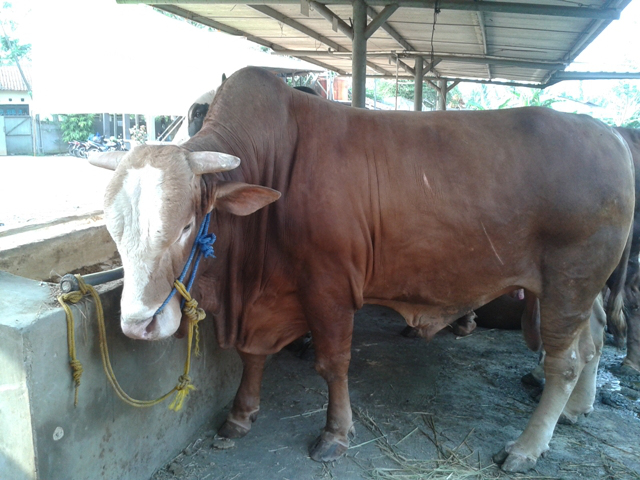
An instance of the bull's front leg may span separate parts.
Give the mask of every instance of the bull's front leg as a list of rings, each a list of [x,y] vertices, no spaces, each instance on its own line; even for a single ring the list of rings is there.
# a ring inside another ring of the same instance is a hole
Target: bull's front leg
[[[310,445],[309,454],[313,460],[326,462],[335,460],[345,453],[349,446],[349,440],[348,436],[353,430],[352,414],[348,386],[348,371],[351,355],[351,344],[353,329],[353,311],[332,318],[328,317],[329,322],[322,322],[311,327],[316,355],[315,368],[328,384],[328,403],[326,424],[319,437]]]
[[[251,428],[252,424],[256,419],[259,411],[260,399],[260,391],[263,373],[266,360],[266,355],[255,355],[239,352],[241,358],[243,362],[243,373],[240,385],[236,394],[232,408],[228,415],[226,420],[218,432],[220,436],[228,438],[239,438],[245,436]]]

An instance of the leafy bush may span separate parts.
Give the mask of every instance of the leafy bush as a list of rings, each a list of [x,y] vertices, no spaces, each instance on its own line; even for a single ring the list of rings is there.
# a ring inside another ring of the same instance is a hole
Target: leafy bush
[[[137,126],[130,128],[131,139],[141,144],[146,144],[147,138],[146,125],[140,125],[139,127]]]
[[[70,115],[62,115],[61,128],[63,135],[63,141],[67,142],[74,141],[85,141],[92,132],[93,134],[93,115],[75,114]]]

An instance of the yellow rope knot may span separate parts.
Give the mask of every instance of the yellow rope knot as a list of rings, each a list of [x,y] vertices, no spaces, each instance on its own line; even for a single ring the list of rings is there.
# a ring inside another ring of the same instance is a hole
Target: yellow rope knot
[[[177,412],[182,408],[184,401],[189,392],[197,388],[191,384],[191,380],[189,376],[185,374],[180,376],[178,384],[176,387],[177,392],[175,397],[171,404],[169,405],[169,409],[173,410]]]
[[[198,323],[206,317],[206,314],[203,309],[198,307],[198,302],[192,298],[190,294],[182,282],[175,279],[174,286],[178,292],[186,300],[183,309],[183,313],[187,318],[189,322],[189,332],[191,336],[192,329],[195,333],[195,342],[194,353],[197,357],[201,357],[200,346],[200,340]]]

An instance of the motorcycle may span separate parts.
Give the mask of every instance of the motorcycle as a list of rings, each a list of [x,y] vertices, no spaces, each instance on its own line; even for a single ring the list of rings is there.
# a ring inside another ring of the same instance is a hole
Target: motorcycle
[[[76,141],[71,141],[67,143],[69,143],[68,152],[72,155],[81,158],[86,158],[86,147],[82,142]]]
[[[109,140],[100,139],[100,142],[93,139],[88,140],[83,144],[86,148],[86,152],[85,159],[89,152],[94,152],[121,151],[126,151],[125,142],[120,138],[110,137]]]

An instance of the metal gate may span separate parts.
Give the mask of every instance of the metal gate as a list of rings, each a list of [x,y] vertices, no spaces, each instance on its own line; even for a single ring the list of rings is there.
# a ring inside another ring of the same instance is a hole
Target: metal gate
[[[4,116],[7,155],[33,155],[32,124],[32,120],[30,116],[22,115],[17,116]]]

